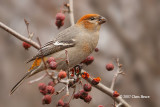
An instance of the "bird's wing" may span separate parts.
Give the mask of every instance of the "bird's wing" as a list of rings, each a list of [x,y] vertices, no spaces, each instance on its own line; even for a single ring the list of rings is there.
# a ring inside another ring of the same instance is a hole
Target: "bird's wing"
[[[59,33],[57,37],[53,40],[49,42],[48,42],[43,46],[39,49],[38,53],[29,60],[28,59],[27,63],[36,59],[37,58],[39,58],[44,57],[59,51],[75,46],[77,42],[75,39],[77,34],[79,33],[77,29],[76,29],[72,26]]]

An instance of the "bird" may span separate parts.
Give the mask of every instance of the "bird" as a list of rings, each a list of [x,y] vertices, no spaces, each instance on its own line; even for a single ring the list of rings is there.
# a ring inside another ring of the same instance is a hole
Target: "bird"
[[[98,43],[99,37],[99,32],[102,24],[106,22],[106,18],[98,14],[88,14],[83,16],[73,25],[60,32],[54,39],[48,42],[42,46],[41,47],[38,51],[37,54],[27,61],[27,63],[34,61],[33,65],[32,66],[19,82],[11,89],[10,94],[11,95],[24,81],[26,79],[41,71],[45,70],[45,65],[41,60],[43,56],[46,59],[50,57],[52,57],[56,59],[64,59],[66,58],[66,54],[65,52],[67,49],[67,53],[69,62],[67,65],[66,61],[58,60],[56,60],[57,64],[57,66],[56,71],[65,70],[66,70],[75,66],[80,63],[93,52],[96,47]]]

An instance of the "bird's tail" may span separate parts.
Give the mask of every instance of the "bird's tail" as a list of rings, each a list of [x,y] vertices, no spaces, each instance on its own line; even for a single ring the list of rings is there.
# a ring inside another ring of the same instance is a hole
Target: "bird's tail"
[[[41,71],[43,70],[43,65],[41,64],[40,66],[41,60],[40,62],[38,58],[37,60],[35,60],[33,64],[29,70],[23,77],[20,81],[17,82],[15,86],[11,89],[10,94],[10,95],[14,93],[12,92],[16,92],[15,91],[24,81],[26,79]]]
[[[32,72],[27,72],[20,81],[17,82],[15,86],[11,89],[10,94],[10,95],[13,94],[14,91],[23,83],[26,78],[28,78],[28,77],[31,73]]]

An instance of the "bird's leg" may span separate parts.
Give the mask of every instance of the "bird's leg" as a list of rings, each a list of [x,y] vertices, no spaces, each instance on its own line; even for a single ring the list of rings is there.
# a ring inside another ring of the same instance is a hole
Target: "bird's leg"
[[[74,68],[76,76],[79,76],[81,74],[82,66],[84,65],[79,64],[74,67]]]

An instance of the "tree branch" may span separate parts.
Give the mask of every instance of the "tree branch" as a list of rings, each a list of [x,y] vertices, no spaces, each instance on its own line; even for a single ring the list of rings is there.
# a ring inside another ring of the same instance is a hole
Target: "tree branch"
[[[69,0],[69,9],[70,21],[71,25],[74,25],[74,19],[73,6],[73,0]]]
[[[27,38],[24,36],[23,36],[12,29],[1,22],[0,23],[0,28],[4,29],[6,31],[14,36],[18,39],[27,43],[28,43],[37,49],[41,48],[40,47],[37,43],[28,38]]]
[[[116,62],[118,67],[117,70],[117,71],[114,75],[111,85],[110,89],[111,88],[113,90],[116,80],[119,74],[124,74],[122,75],[126,74],[122,71],[122,64],[119,63],[119,58],[116,58]]]
[[[119,96],[120,97],[113,97],[113,92],[115,92],[111,89],[107,87],[101,83],[100,83],[96,85],[93,85],[93,86],[104,93],[108,95],[118,103],[121,103],[122,105],[122,107],[131,107],[128,103]],[[93,80],[90,76],[88,79],[84,79],[87,81],[91,84],[92,79]],[[82,69],[81,73],[83,74],[83,72],[87,72],[86,71]]]

